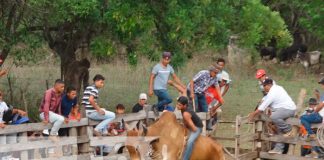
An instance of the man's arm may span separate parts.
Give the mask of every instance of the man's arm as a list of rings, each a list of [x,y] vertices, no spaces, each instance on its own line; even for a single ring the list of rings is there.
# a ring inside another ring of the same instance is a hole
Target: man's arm
[[[253,112],[252,112],[248,115],[249,119],[249,121],[252,121],[255,116],[261,112],[263,112],[261,110],[257,109]]]
[[[45,94],[44,100],[45,100],[43,111],[44,113],[44,122],[45,124],[48,123],[49,119],[50,101],[51,99],[51,91],[47,91]]]
[[[19,109],[13,109],[12,113],[14,114],[18,114],[22,116],[26,116],[28,114],[24,111]]]
[[[183,119],[184,119],[186,123],[188,128],[194,132],[197,130],[197,127],[196,127],[191,119],[191,114],[187,112],[184,112],[183,115]]]
[[[194,82],[192,79],[190,82],[190,94],[192,94],[187,96],[190,96],[193,100],[195,98],[194,95]]]
[[[324,106],[324,101],[320,103],[319,103],[315,110],[315,112],[317,112],[321,111]]]
[[[223,91],[222,96],[224,96],[227,92],[229,88],[229,84],[226,84],[225,86],[224,93]]]
[[[155,76],[155,74],[151,73],[149,81],[149,96],[152,96],[153,94],[153,84]]]
[[[186,87],[181,81],[175,73],[173,73],[172,76],[175,82],[181,86],[181,87],[186,88]]]
[[[95,96],[91,95],[90,94],[89,101],[91,105],[92,106],[96,109],[94,110],[97,110],[97,112],[103,115],[106,113],[100,108],[100,106],[95,103],[94,97]]]

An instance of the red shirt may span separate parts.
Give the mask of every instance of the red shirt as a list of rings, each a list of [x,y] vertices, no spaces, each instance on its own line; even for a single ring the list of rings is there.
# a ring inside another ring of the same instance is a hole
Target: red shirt
[[[221,95],[214,86],[210,86],[205,92],[205,95],[208,106],[215,98],[218,102],[223,103],[223,97],[222,99]]]
[[[52,89],[48,89],[45,93],[39,110],[40,112],[44,112],[44,119],[48,121],[49,119],[49,111],[51,111],[53,112],[61,115],[61,104],[62,94],[57,95],[54,89],[55,88],[50,88]]]

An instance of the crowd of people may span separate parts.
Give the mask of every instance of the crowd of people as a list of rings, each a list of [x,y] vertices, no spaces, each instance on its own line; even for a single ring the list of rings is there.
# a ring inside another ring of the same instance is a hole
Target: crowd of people
[[[207,123],[206,130],[212,130],[214,125],[222,111],[220,107],[224,105],[224,97],[229,90],[231,82],[229,74],[225,69],[226,62],[223,58],[219,58],[205,70],[198,71],[186,86],[177,75],[170,63],[172,56],[170,52],[163,52],[160,62],[153,67],[149,79],[149,84],[148,97],[146,93],[139,93],[138,101],[132,108],[133,113],[139,112],[145,108],[148,98],[154,95],[157,97],[157,103],[152,105],[152,109],[156,115],[163,111],[174,111],[176,108],[181,111],[184,125],[190,132],[187,144],[183,156],[185,160],[189,159],[195,141],[202,131],[202,122],[195,112],[208,112],[211,118]],[[85,109],[85,116],[92,120],[101,121],[95,127],[93,131],[95,136],[101,136],[108,135],[113,136],[122,134],[126,129],[126,124],[123,122],[111,123],[117,115],[121,115],[125,113],[125,108],[123,104],[117,104],[115,112],[106,109],[98,104],[99,92],[105,85],[105,77],[97,73],[93,79],[93,83],[86,88],[82,95],[81,102],[78,102],[77,91],[73,86],[65,87],[64,83],[61,79],[56,80],[53,87],[45,91],[39,110],[39,116],[44,124],[52,123],[53,127],[49,130],[44,130],[43,133],[48,134],[50,139],[54,141],[59,141],[59,135],[67,135],[67,131],[61,128],[62,124],[74,120],[78,121],[82,118],[80,111],[81,107]],[[287,137],[292,136],[292,127],[284,121],[288,118],[295,116],[296,106],[292,99],[283,87],[279,85],[267,75],[265,70],[258,69],[255,77],[258,81],[263,97],[255,110],[248,115],[251,120],[259,114],[263,112],[267,113],[276,127],[275,134],[280,134]],[[300,117],[304,130],[304,134],[307,138],[312,140],[316,137],[311,127],[311,123],[322,123],[324,114],[324,95],[320,96],[317,90],[315,98],[311,98],[309,102],[309,107],[304,114]],[[0,91],[0,127],[4,129],[5,123],[4,118],[10,109],[2,99],[2,94]],[[173,100],[168,91],[168,85],[174,87],[179,93],[175,108],[171,105]],[[281,143],[276,143],[269,153],[283,154],[285,144]],[[21,110],[15,109],[11,109],[11,114],[17,114],[23,117],[28,113]],[[318,148],[312,147],[309,152],[313,154],[317,152]],[[317,82],[324,88],[324,78]]]
[[[316,123],[322,123],[324,114],[324,94],[320,97],[320,92],[317,90],[314,91],[315,98],[310,98],[308,104],[309,106],[302,115],[296,115],[296,105],[283,87],[279,85],[267,75],[265,69],[259,69],[256,73],[255,78],[259,80],[259,84],[263,95],[263,97],[256,109],[248,115],[251,121],[257,115],[262,112],[268,114],[273,123],[275,127],[274,134],[282,135],[284,137],[289,137],[294,136],[291,125],[286,122],[285,120],[292,117],[299,116],[302,125],[300,129],[301,136],[305,138],[306,141],[313,141],[317,139],[315,133],[311,127],[311,124]],[[319,158],[324,156],[321,148],[317,146],[312,147],[308,146],[302,146],[301,152],[302,156],[314,158]],[[281,143],[274,143],[274,147],[268,152],[274,154],[280,154],[287,153],[287,144]],[[324,91],[324,77],[318,83]]]

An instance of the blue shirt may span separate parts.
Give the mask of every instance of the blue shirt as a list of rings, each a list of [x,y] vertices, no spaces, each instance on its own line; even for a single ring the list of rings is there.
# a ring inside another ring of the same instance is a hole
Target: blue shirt
[[[152,71],[152,74],[156,75],[155,76],[153,89],[156,90],[167,89],[167,83],[169,79],[170,74],[174,74],[174,69],[168,64],[165,68],[161,63],[157,63],[159,64],[155,65]]]
[[[69,115],[73,106],[75,106],[77,103],[77,97],[73,98],[75,99],[70,100],[67,96],[66,94],[62,97],[61,106],[61,111],[63,116],[67,118]]]

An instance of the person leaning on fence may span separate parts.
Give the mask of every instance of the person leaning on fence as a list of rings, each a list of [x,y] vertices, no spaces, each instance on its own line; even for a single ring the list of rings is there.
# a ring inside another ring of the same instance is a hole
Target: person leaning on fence
[[[20,124],[28,122],[29,119],[26,117],[24,117],[28,114],[26,112],[18,109],[14,109],[14,108],[8,106],[6,102],[4,102],[3,97],[4,94],[0,91],[0,129],[4,128],[6,125],[7,124]],[[17,143],[17,133],[11,133],[13,134],[5,135],[0,135],[0,145],[5,144],[10,144]],[[15,159],[12,154],[13,153],[0,153],[0,158],[5,159]],[[20,117],[19,119],[17,118]]]
[[[300,118],[302,124],[300,128],[300,131],[303,137],[308,141],[312,140],[310,139],[313,138],[314,140],[315,136],[315,135],[313,131],[314,136],[312,137],[308,134],[308,132],[304,126],[305,123],[307,123],[307,125],[310,125],[310,121],[309,123],[308,120],[314,120],[318,123],[322,122],[322,117],[317,113],[313,112],[316,110],[316,106],[318,103],[316,99],[314,98],[310,98],[308,104],[310,105]],[[307,146],[303,145],[301,149],[301,152],[302,156],[308,157],[312,157],[317,158],[319,157],[317,152],[318,148],[317,146],[311,147],[313,146]]]
[[[64,83],[62,80],[58,79],[55,82],[54,87],[46,91],[42,100],[39,111],[40,111],[40,117],[43,121],[44,124],[53,123],[53,127],[51,128],[50,135],[50,139],[54,141],[57,141],[58,131],[65,120],[61,113],[61,103],[62,97],[64,90]]]
[[[220,67],[216,64],[217,65],[213,65],[209,66],[208,70],[203,70],[197,73],[189,83],[187,87],[187,93],[188,97],[190,94],[191,101],[194,100],[195,104],[194,106],[196,107],[195,110],[199,112],[208,112],[208,106],[206,101],[205,92],[210,86],[214,85],[216,89],[218,92],[220,91],[218,83],[218,80],[216,76],[219,71],[220,71]]]
[[[220,68],[220,72],[218,72],[217,77],[220,82],[225,76],[225,80],[226,79],[222,85],[223,86],[220,86],[221,95],[224,96],[227,92],[229,90],[230,84],[230,80],[228,72],[227,72],[224,70],[225,66],[226,62],[225,64],[225,59],[221,58],[218,58],[216,63]]]
[[[139,96],[139,98],[138,103],[135,104],[132,109],[132,113],[136,113],[144,109],[144,106],[147,102],[147,95],[145,93],[141,93]]]
[[[66,92],[63,96],[61,102],[61,110],[63,117],[64,115],[65,123],[67,123],[69,122],[69,116],[73,107],[74,107],[79,104],[77,104],[77,92],[75,87],[69,86],[68,88],[67,86]],[[68,134],[68,128],[61,128],[59,131],[59,135],[62,136],[67,136]]]
[[[285,121],[287,118],[295,116],[296,106],[295,104],[284,88],[278,85],[274,85],[272,79],[265,79],[263,83],[263,86],[266,93],[267,91],[267,96],[264,97],[264,99],[255,111],[249,114],[249,119],[252,120],[255,116],[261,112],[263,112],[267,107],[271,106],[272,112],[270,116],[271,119],[274,124],[277,128],[277,133],[280,134],[285,134],[282,136],[287,137],[292,135],[292,129],[291,125],[287,124]],[[284,143],[276,143],[274,149],[270,150],[269,153],[275,153],[282,154],[284,147]]]
[[[255,75],[255,78],[258,79],[258,85],[264,97],[267,93],[264,91],[263,82],[266,78],[267,79],[271,79],[271,78],[267,76],[266,71],[263,69],[258,69]],[[274,85],[276,85],[276,82],[272,79]]]
[[[94,129],[94,134],[97,136],[102,136],[103,132],[107,129],[107,125],[115,118],[115,113],[108,111],[103,108],[100,107],[97,103],[97,101],[99,97],[99,89],[103,88],[105,79],[102,75],[98,74],[93,78],[94,84],[89,86],[84,90],[84,92],[82,100],[82,104],[85,108],[87,117],[94,120],[102,120]]]

